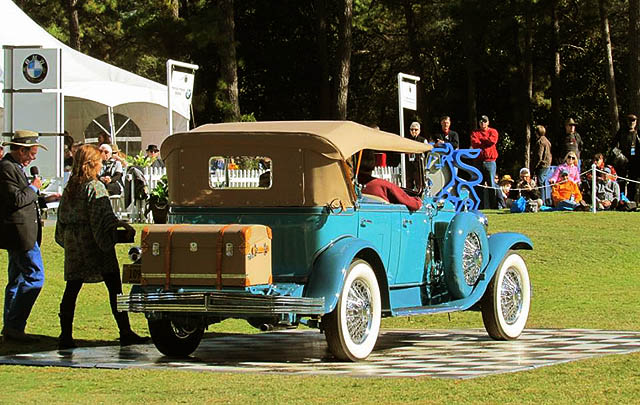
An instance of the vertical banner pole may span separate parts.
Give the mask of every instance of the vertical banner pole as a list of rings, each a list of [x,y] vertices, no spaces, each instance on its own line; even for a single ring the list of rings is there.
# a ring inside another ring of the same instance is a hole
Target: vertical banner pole
[[[594,164],[593,163],[591,168],[592,172],[592,213],[596,213],[596,191],[597,193],[596,184],[596,165]]]
[[[398,73],[398,102],[399,114],[400,136],[404,138],[404,110],[405,108],[416,111],[417,107],[417,95],[415,89],[416,84],[420,79],[420,77],[410,75],[402,73]],[[402,187],[406,187],[407,180],[406,165],[406,154],[402,153],[401,156],[401,183]],[[411,87],[404,86],[404,82],[413,82]],[[411,94],[411,88],[413,88],[413,94]]]

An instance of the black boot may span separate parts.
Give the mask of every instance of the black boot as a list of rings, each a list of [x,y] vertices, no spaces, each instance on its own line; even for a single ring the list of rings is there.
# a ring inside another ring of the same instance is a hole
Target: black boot
[[[120,312],[114,315],[120,332],[120,346],[126,346],[134,344],[142,344],[147,342],[151,339],[148,337],[142,337],[133,332],[130,326],[128,315],[126,312]]]
[[[76,348],[77,346],[72,336],[73,320],[74,316],[73,312],[67,313],[62,312],[58,314],[60,319],[61,333],[59,338],[58,349],[61,350]]]

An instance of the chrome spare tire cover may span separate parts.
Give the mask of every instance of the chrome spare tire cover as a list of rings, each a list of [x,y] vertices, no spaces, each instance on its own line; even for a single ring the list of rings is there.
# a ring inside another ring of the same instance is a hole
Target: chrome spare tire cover
[[[445,237],[443,261],[444,259],[445,279],[449,291],[454,298],[464,298],[471,294],[479,278],[487,265],[489,257],[488,240],[484,224],[481,217],[469,212],[463,212],[456,215],[449,225]]]

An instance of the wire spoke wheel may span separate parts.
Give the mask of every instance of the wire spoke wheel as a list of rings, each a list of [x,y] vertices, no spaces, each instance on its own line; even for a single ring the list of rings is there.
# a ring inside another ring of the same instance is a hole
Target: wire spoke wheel
[[[502,286],[501,284],[500,297],[503,317],[508,325],[512,325],[517,321],[521,313],[523,302],[523,295],[521,285],[522,283],[518,274],[513,268],[509,268],[504,276]]]
[[[376,343],[380,327],[381,315],[381,301],[379,287],[374,271],[368,263],[362,260],[357,259],[352,262],[341,292],[334,310],[323,317],[322,323],[329,349],[336,358],[343,360],[357,361],[365,359],[372,351]]]
[[[510,251],[503,260],[490,283],[482,299],[481,305],[483,322],[488,333],[495,340],[510,340],[518,338],[524,329],[529,314],[531,295],[531,290],[527,267],[522,257]]]

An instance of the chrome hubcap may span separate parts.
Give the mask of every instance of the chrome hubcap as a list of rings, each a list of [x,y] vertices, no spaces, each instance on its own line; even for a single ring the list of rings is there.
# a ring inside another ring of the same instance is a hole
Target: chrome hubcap
[[[346,310],[346,320],[348,333],[354,343],[359,344],[365,341],[370,331],[372,323],[371,292],[367,284],[361,280],[355,280],[352,284],[347,295]]]
[[[514,324],[520,316],[523,304],[523,295],[520,275],[516,271],[510,268],[505,273],[502,282],[500,292],[500,297],[502,313],[505,322],[510,325]]]

